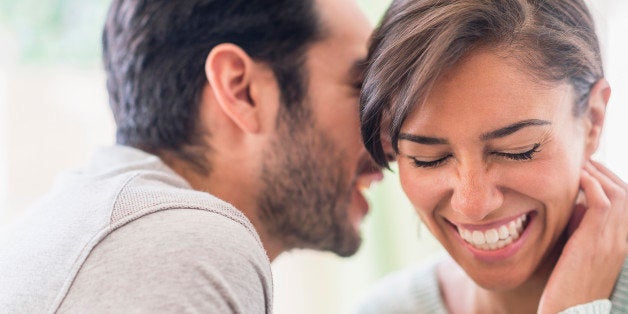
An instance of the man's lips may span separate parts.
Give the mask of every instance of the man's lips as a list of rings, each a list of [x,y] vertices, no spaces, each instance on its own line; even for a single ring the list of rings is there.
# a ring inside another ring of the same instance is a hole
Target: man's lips
[[[356,186],[358,190],[362,193],[366,190],[370,188],[373,183],[383,180],[384,176],[382,172],[381,171],[377,171],[372,173],[359,176],[356,182]]]
[[[378,182],[383,180],[384,176],[381,167],[376,164],[370,157],[362,159],[358,165],[357,171],[357,175],[356,179],[355,184],[357,188],[362,194],[364,190],[369,188],[374,182]]]
[[[381,170],[382,169],[371,162],[365,162],[360,165],[358,174],[352,186],[353,199],[358,210],[360,214],[353,214],[356,216],[352,219],[357,226],[361,220],[368,212],[369,206],[364,195],[365,190],[369,189],[373,183],[381,181],[384,176]]]

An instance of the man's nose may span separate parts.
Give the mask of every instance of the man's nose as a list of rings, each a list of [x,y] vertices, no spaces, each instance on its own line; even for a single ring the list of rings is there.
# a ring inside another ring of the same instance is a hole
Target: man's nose
[[[469,220],[470,222],[482,220],[493,211],[501,207],[503,202],[503,195],[484,165],[478,166],[461,166],[458,170],[456,176],[452,179],[453,192],[451,200],[451,205],[453,210]]]

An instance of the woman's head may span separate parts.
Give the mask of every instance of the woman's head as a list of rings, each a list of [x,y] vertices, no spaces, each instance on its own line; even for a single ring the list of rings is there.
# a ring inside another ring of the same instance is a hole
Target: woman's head
[[[604,80],[597,40],[588,11],[581,1],[470,0],[448,1],[395,1],[375,34],[362,99],[362,119],[363,137],[369,150],[380,164],[387,163],[380,140],[391,140],[398,159],[402,187],[424,222],[452,256],[479,285],[492,289],[513,289],[551,266],[552,256],[561,248],[558,244],[571,215],[578,191],[581,168],[596,148],[610,90]]]
[[[369,67],[366,75],[361,102],[362,134],[367,148],[379,164],[386,165],[387,159],[381,144],[381,136],[389,137],[396,152],[399,131],[406,118],[414,108],[422,104],[440,73],[456,65],[461,59],[472,51],[486,47],[497,49],[519,61],[521,66],[540,80],[551,82],[566,82],[573,86],[575,94],[574,113],[579,114],[585,111],[589,92],[594,83],[604,76],[598,41],[591,16],[583,0],[550,0],[546,1],[526,0],[461,0],[457,1],[439,0],[395,0],[385,15],[380,25],[373,35],[369,56]]]

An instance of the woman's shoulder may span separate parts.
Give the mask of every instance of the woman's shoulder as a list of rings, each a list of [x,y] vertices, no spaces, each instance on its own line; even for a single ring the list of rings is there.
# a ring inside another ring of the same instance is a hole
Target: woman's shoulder
[[[613,293],[611,297],[612,305],[612,309],[611,313],[628,313],[628,257],[624,262],[622,270],[614,288]]]
[[[417,266],[404,269],[393,273],[386,276],[372,287],[359,304],[356,313],[363,314],[388,313],[394,314],[411,313],[446,313],[446,311],[440,292],[436,268],[443,260],[445,256],[438,255]]]

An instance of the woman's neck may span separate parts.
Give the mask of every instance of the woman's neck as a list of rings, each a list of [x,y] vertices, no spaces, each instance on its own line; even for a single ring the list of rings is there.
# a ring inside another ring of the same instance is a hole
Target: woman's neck
[[[523,284],[514,289],[505,291],[499,291],[487,290],[473,283],[474,289],[473,290],[475,303],[473,308],[473,312],[478,313],[536,313],[538,305],[546,283],[549,277],[549,273],[543,274],[538,272],[533,275]]]
[[[541,266],[525,282],[514,289],[500,291],[494,290],[487,290],[479,286],[452,260],[445,261],[438,267],[437,271],[444,302],[450,313],[535,313],[537,309],[545,286],[557,261],[563,246],[564,241],[559,241],[552,253],[541,262]]]

